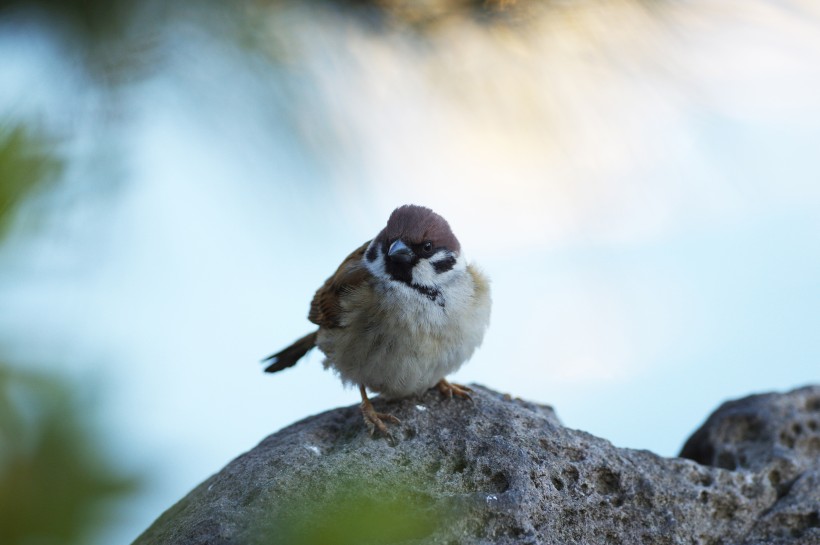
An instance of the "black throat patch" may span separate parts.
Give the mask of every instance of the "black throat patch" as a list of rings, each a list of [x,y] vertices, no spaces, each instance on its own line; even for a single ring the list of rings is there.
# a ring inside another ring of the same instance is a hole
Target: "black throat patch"
[[[413,260],[407,263],[397,263],[384,256],[385,270],[393,279],[410,285],[412,284],[412,272],[413,268],[419,260],[416,256]]]
[[[441,307],[445,308],[445,299],[439,288],[424,286],[413,283],[412,278],[412,272],[415,265],[419,262],[420,258],[416,256],[408,263],[397,263],[392,261],[385,255],[383,255],[385,270],[393,280],[403,283],[424,296]],[[448,258],[433,265],[437,273],[443,272],[452,268],[455,263],[455,258]],[[439,264],[442,264],[442,270],[439,270]],[[452,259],[452,264],[448,263]]]

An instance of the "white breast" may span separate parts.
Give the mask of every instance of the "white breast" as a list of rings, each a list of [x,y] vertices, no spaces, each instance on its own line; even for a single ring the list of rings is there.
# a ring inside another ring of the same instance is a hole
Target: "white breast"
[[[489,321],[490,309],[489,285],[485,276],[474,267],[460,264],[451,271],[446,285],[438,286],[439,295],[434,299],[401,282],[377,279],[344,297],[342,327],[320,330],[317,343],[326,356],[325,366],[334,368],[346,384],[363,384],[370,390],[392,398],[421,393],[461,366],[480,344]]]

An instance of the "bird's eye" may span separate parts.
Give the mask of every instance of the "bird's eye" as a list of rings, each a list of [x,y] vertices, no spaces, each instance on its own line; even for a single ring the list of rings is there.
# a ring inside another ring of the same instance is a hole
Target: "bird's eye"
[[[431,254],[433,250],[433,246],[432,242],[428,241],[423,244],[422,249],[425,254]]]

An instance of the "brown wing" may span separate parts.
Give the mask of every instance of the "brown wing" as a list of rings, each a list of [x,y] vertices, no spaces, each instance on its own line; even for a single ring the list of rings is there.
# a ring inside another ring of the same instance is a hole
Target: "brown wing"
[[[369,240],[348,256],[339,267],[333,276],[327,279],[323,286],[317,290],[312,301],[308,318],[312,322],[324,328],[335,328],[340,326],[340,317],[342,310],[340,303],[340,297],[346,292],[360,285],[367,280],[370,274],[363,264],[363,257],[370,242]]]

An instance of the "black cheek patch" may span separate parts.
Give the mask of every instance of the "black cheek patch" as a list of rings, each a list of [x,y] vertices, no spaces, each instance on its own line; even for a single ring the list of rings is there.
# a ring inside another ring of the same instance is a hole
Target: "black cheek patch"
[[[436,273],[440,274],[446,272],[454,268],[457,259],[452,256],[448,256],[448,257],[442,260],[435,262],[431,263]]]
[[[410,287],[414,289],[418,292],[426,296],[430,300],[438,303],[440,307],[445,307],[444,300],[440,298],[441,292],[437,289],[410,283]]]
[[[371,244],[371,245],[366,254],[366,258],[369,262],[373,262],[377,259],[378,255],[377,248],[375,244]]]

